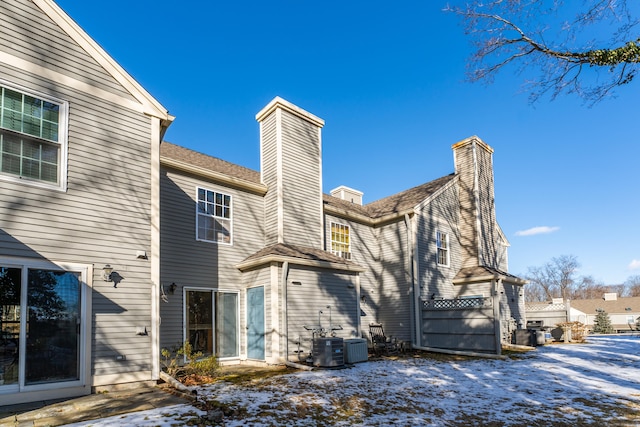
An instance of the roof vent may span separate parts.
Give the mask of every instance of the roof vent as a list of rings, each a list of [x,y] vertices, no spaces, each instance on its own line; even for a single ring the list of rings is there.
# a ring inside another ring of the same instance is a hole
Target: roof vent
[[[362,199],[363,193],[357,190],[344,186],[340,186],[330,191],[331,196],[353,203],[360,205],[364,204]]]

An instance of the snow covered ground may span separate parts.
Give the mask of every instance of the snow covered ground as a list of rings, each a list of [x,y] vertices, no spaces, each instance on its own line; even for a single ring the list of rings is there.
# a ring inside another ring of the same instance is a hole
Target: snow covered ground
[[[201,388],[198,395],[221,402],[225,409],[224,425],[228,427],[243,426],[349,426],[353,425],[374,426],[390,425],[411,426],[640,426],[640,338],[627,336],[591,336],[586,344],[568,344],[548,345],[504,360],[459,358],[446,360],[411,357],[398,360],[384,360],[361,363],[347,369],[297,372],[236,384],[224,382]],[[206,414],[188,404],[76,424],[71,426],[168,426],[185,425]]]

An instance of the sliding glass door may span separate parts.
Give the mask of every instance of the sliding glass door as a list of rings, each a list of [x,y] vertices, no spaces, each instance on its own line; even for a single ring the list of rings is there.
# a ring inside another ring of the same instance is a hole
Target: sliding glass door
[[[75,272],[35,268],[0,266],[0,386],[28,386],[52,383],[76,381],[81,380],[81,342],[82,286],[81,273]]]
[[[231,358],[239,356],[238,294],[219,291],[200,289],[185,289],[185,334],[194,352],[200,352],[204,355],[215,355],[220,358]]]

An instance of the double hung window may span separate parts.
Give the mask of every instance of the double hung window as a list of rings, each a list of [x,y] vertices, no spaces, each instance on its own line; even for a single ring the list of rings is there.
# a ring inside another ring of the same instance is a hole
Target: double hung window
[[[229,195],[198,187],[197,194],[198,199],[197,204],[196,226],[197,230],[197,240],[227,244],[231,244],[232,240],[232,203],[231,196]]]
[[[449,238],[448,234],[438,231],[436,233],[437,261],[437,265],[449,266]]]
[[[66,182],[66,134],[67,106],[65,102],[48,99],[8,87],[0,83],[0,175],[3,179],[31,183],[35,185],[64,189]]]
[[[332,253],[348,260],[351,259],[350,240],[350,229],[348,225],[341,224],[331,222],[331,251]]]

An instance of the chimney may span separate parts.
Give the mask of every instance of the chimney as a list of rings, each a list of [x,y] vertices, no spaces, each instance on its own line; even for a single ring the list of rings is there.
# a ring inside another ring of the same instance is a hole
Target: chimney
[[[265,207],[265,243],[269,245],[277,243],[283,243],[323,249],[322,187],[321,154],[321,131],[325,121],[277,96],[255,116],[260,125],[261,165],[261,181],[269,187],[264,201]]]
[[[616,301],[617,299],[617,293],[613,292],[615,293],[604,293],[603,298],[606,301]]]
[[[499,268],[500,263],[499,236],[495,213],[494,196],[494,182],[492,160],[493,149],[476,136],[472,136],[453,145],[455,172],[459,177],[459,192],[461,216],[461,224],[460,228],[462,252],[462,267],[473,267],[481,265]]]
[[[340,186],[330,191],[330,195],[337,198],[362,206],[363,202],[363,193],[357,190],[344,186]]]

